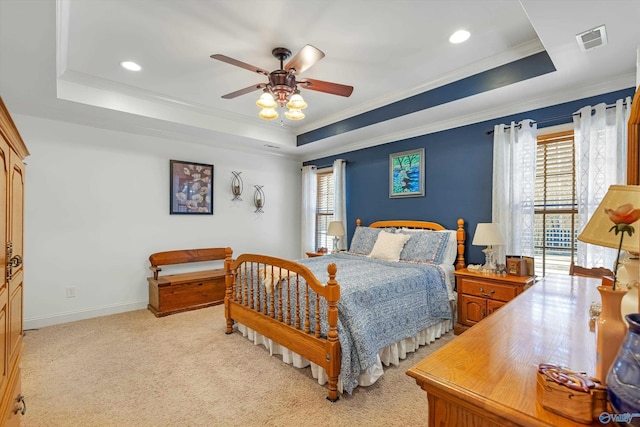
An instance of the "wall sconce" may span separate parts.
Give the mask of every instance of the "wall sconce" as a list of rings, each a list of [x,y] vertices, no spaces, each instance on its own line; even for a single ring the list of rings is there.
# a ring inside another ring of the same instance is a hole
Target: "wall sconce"
[[[262,191],[263,186],[254,185],[255,189],[254,198],[254,204],[256,207],[256,209],[254,213],[261,213],[265,212],[261,209],[264,207],[265,201],[265,196],[263,190]]]
[[[243,182],[240,176],[241,172],[232,171],[233,176],[231,184],[231,188],[233,196],[235,197],[231,200],[233,201],[237,200],[242,201],[241,196],[243,189]]]

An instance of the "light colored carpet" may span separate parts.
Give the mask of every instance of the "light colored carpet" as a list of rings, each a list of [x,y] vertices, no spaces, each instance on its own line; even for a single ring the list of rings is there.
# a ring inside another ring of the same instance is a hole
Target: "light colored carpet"
[[[424,357],[453,339],[453,332],[412,354],[397,367],[387,367],[384,375],[374,386],[357,388],[353,395],[344,395],[335,404],[326,400],[326,386],[321,386],[311,376],[310,369],[296,369],[269,355],[263,346],[255,346],[238,333],[224,335],[224,307],[219,306],[158,318],[143,310],[58,325],[27,332],[25,336],[25,350],[22,362],[22,387],[27,403],[27,412],[23,419],[23,426],[250,426],[326,426],[349,425],[419,426],[427,424],[427,396],[405,372]]]

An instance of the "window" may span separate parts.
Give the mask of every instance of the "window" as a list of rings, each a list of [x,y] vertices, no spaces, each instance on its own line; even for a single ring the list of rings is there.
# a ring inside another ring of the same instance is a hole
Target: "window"
[[[573,131],[563,132],[538,136],[536,160],[535,207],[534,244],[534,254],[536,275],[541,276],[553,273],[568,273],[570,264],[574,261],[576,254],[577,230],[577,209],[575,175],[574,137]]]
[[[332,238],[327,236],[327,232],[329,224],[333,219],[334,211],[334,189],[333,168],[322,169],[317,171],[317,195],[316,218],[316,234],[315,238],[316,244],[316,248],[332,248]]]

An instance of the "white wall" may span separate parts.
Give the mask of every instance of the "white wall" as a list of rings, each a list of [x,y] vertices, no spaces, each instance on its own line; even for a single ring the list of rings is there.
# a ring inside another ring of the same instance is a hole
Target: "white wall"
[[[297,258],[300,252],[300,162],[267,154],[258,154],[210,147],[205,145],[117,132],[14,114],[14,120],[31,154],[26,161],[24,266],[25,272],[24,316],[26,329],[125,311],[146,308],[148,301],[148,255],[163,250],[231,246],[235,256],[245,252],[263,253],[288,258]],[[214,216],[169,215],[169,163],[170,159],[214,164]],[[243,202],[233,202],[230,189],[233,170],[242,172],[244,183]],[[252,185],[263,185],[265,194],[264,214],[254,213]],[[76,298],[66,298],[66,287],[76,287]]]

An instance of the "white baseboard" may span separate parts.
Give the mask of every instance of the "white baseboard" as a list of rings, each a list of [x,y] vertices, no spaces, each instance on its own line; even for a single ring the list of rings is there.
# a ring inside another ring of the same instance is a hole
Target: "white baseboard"
[[[104,316],[147,308],[148,300],[137,302],[99,307],[72,312],[55,314],[46,316],[41,316],[27,319],[25,317],[23,326],[24,330],[37,329],[48,326],[92,318]]]

